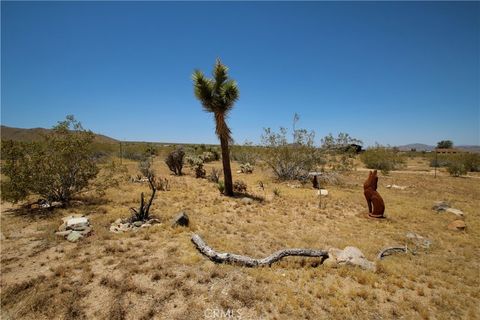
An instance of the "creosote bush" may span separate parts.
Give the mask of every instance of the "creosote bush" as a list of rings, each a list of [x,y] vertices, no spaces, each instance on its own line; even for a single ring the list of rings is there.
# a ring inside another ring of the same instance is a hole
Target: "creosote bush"
[[[266,128],[261,138],[264,147],[263,154],[263,160],[273,171],[276,177],[280,180],[299,180],[304,181],[308,179],[308,173],[314,170],[322,163],[322,159],[318,149],[314,145],[314,139],[315,133],[312,131],[308,133],[306,129],[295,130],[294,139],[294,143],[288,143],[287,138],[287,130],[281,127],[279,133],[273,132],[270,128]]]
[[[2,158],[3,162],[2,173],[9,179],[2,179],[2,198],[8,201],[17,202],[24,199],[31,194],[40,195],[48,201],[59,201],[67,204],[73,196],[85,190],[100,171],[96,164],[91,146],[95,135],[90,131],[84,130],[80,123],[72,116],[67,116],[65,120],[58,123],[49,133],[44,136],[44,140],[39,142],[24,143],[9,141],[2,143]]]
[[[177,148],[177,149],[168,154],[167,158],[166,156],[165,162],[170,170],[171,171],[176,175],[180,176],[181,174],[182,176],[182,170],[184,162],[184,159],[185,153],[182,148]]]
[[[355,163],[354,161],[357,153],[357,149],[363,144],[361,140],[353,138],[347,133],[339,133],[337,138],[330,134],[322,139],[322,151],[325,156],[326,164],[334,171],[341,172],[350,171],[355,168]]]
[[[367,168],[372,169],[376,169],[381,170],[382,173],[387,174],[391,171],[399,169],[406,163],[402,155],[396,150],[383,146],[377,144],[375,147],[369,148],[361,154],[360,158]]]

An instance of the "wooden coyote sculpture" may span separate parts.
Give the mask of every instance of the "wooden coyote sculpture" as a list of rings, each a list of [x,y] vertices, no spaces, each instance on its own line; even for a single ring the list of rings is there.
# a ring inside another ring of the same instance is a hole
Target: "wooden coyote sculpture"
[[[384,213],[385,207],[383,199],[377,191],[377,185],[378,181],[377,170],[372,171],[374,172],[370,171],[369,176],[364,184],[364,194],[367,201],[369,212],[369,216],[375,218],[384,218]],[[373,205],[373,211],[372,208],[372,203]]]

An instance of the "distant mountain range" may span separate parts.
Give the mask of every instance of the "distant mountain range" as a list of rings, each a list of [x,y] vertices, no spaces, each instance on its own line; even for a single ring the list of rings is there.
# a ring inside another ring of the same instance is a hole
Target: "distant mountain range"
[[[43,135],[51,131],[51,129],[39,128],[26,129],[22,128],[17,128],[1,125],[0,134],[1,140],[5,140],[24,141],[24,142],[31,141],[40,141]],[[102,143],[114,143],[118,142],[117,140],[107,136],[99,134],[95,134],[95,142]]]
[[[42,139],[42,135],[47,133],[51,131],[51,129],[39,128],[28,129],[22,128],[17,128],[1,125],[0,136],[2,140],[27,141],[38,141]],[[425,144],[417,143],[413,143],[400,146],[397,146],[398,149],[402,151],[411,151],[413,148],[417,151],[433,151],[435,148],[435,146]],[[120,142],[113,138],[103,135],[99,134],[95,134],[95,142],[102,143],[115,143]],[[474,145],[463,145],[459,146],[453,146],[458,149],[461,149],[472,152],[480,152],[480,146]],[[136,142],[132,141],[129,143],[148,143],[146,142]],[[160,144],[159,142],[149,142],[151,143]],[[172,143],[175,144],[181,144],[179,143]]]
[[[401,151],[411,151],[413,148],[417,151],[431,151],[435,150],[435,146],[418,143],[412,143],[414,144],[409,144],[396,147]],[[454,146],[454,148],[463,150],[471,152],[480,152],[480,146],[474,145],[461,145],[457,146]]]

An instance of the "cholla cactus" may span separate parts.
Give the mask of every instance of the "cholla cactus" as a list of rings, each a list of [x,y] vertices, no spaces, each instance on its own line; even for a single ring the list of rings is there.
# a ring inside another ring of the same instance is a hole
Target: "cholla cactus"
[[[215,161],[217,157],[214,153],[207,151],[208,152],[203,152],[201,156],[200,154],[200,157],[205,163]]]
[[[190,155],[185,158],[187,163],[192,167],[195,171],[196,178],[205,178],[206,176],[206,171],[203,166],[204,161],[201,157],[193,155]]]
[[[254,166],[249,163],[245,163],[240,165],[240,169],[242,173],[247,173],[245,174],[253,173],[254,167]]]

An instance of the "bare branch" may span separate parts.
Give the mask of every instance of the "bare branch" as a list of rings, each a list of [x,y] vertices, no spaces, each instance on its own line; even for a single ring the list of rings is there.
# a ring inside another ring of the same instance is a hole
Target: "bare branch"
[[[229,253],[221,253],[217,252],[208,246],[199,235],[193,233],[191,240],[199,251],[213,262],[235,264],[248,267],[253,267],[266,266],[276,262],[287,256],[321,257],[323,260],[328,258],[328,251],[311,249],[299,249],[297,248],[280,250],[262,259],[257,259],[245,256]]]

